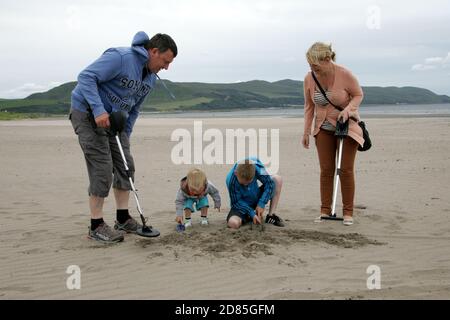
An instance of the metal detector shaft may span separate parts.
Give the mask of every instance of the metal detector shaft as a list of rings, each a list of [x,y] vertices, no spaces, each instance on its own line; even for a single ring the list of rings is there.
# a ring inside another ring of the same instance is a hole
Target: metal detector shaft
[[[339,140],[338,159],[337,161],[336,174],[335,184],[333,194],[333,200],[331,216],[334,217],[336,216],[335,208],[336,206],[337,195],[340,177],[340,171],[342,156],[343,143],[343,139],[342,136]]]
[[[139,201],[137,193],[137,191],[132,180],[131,174],[129,172],[129,168],[127,164],[126,158],[121,144],[120,139],[118,134],[117,133],[115,137],[124,164],[130,183],[133,193],[136,203],[138,212],[139,212],[141,219],[142,222],[144,227],[146,226],[145,220]]]

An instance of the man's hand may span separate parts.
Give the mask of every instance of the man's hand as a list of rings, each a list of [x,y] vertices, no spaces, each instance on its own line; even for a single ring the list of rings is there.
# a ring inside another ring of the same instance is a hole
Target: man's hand
[[[95,118],[96,125],[101,128],[106,128],[110,127],[109,115],[106,111],[106,113],[104,113]]]

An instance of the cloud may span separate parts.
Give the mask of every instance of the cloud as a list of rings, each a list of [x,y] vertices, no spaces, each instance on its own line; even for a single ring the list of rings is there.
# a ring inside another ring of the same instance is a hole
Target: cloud
[[[1,98],[12,99],[19,99],[24,98],[33,93],[40,92],[44,92],[49,90],[62,84],[63,83],[57,82],[52,82],[46,85],[31,83],[26,83],[18,87],[8,90],[4,91],[0,91],[0,96]]]
[[[443,67],[441,68],[446,68],[450,67],[450,52],[448,52],[446,57],[434,57],[426,58],[424,64],[416,64],[411,67],[412,72],[413,71],[425,71],[437,69]]]
[[[424,71],[436,69],[436,66],[432,65],[416,64],[412,66],[411,70],[414,71]]]
[[[425,60],[425,64],[437,64],[442,63],[444,59],[440,57],[434,57],[430,58],[426,58]]]
[[[447,56],[444,58],[443,63],[444,67],[450,67],[450,52],[448,52]]]
[[[1,0],[0,11],[0,36],[2,43],[0,54],[0,69],[4,77],[0,78],[0,98],[8,91],[8,97],[33,93],[18,90],[25,82],[34,84],[40,90],[51,81],[73,81],[82,70],[108,48],[128,46],[136,31],[143,30],[151,35],[157,32],[169,33],[175,40],[179,48],[179,54],[171,68],[163,75],[173,81],[228,82],[256,79],[272,81],[288,78],[302,78],[309,68],[303,56],[311,44],[317,41],[331,42],[337,52],[338,62],[350,68],[360,79],[361,83],[385,83],[385,79],[390,79],[392,85],[402,86],[406,84],[434,89],[442,87],[442,79],[430,76],[438,69],[445,76],[450,69],[450,30],[447,26],[450,0],[409,1],[406,6],[402,1],[372,0],[344,0],[345,5],[338,1],[258,0],[193,0],[189,1],[175,0],[158,1],[136,0],[131,6],[122,0],[59,1],[55,0],[29,1],[25,7],[23,1]],[[431,77],[410,77],[412,72]],[[27,67],[30,62],[31,51],[33,67]],[[448,87],[444,93],[450,94]]]

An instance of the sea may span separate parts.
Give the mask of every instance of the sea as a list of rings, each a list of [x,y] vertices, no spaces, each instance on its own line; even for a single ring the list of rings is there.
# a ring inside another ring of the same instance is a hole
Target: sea
[[[303,117],[303,108],[297,108],[292,107],[288,108],[274,108],[254,109],[223,111],[188,111],[166,112],[141,112],[140,117],[157,118],[169,118],[173,117],[180,118],[234,118],[257,117],[299,117]],[[393,105],[364,105],[360,106],[360,114],[361,118],[405,117],[450,117],[450,104],[423,104],[421,105],[399,104]]]

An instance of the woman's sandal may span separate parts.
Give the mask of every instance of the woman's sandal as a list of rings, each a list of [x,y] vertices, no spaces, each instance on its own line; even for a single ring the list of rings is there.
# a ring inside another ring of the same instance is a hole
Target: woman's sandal
[[[315,218],[314,222],[319,223],[323,221],[322,218],[323,217],[328,217],[331,215],[327,214],[321,214],[319,217]]]
[[[353,218],[348,216],[344,216],[343,223],[344,225],[348,226],[353,225]]]

